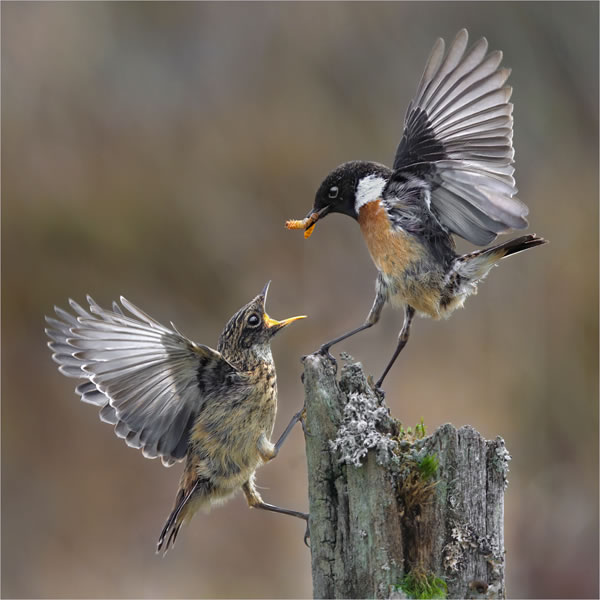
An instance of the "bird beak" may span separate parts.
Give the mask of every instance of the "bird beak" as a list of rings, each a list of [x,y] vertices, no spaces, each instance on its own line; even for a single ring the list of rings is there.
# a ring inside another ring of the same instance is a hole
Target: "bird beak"
[[[330,210],[330,206],[326,206],[318,211],[313,210],[309,212],[305,220],[307,221],[307,225],[305,229],[304,234],[305,239],[308,239],[312,234],[317,221],[321,218],[328,214]]]
[[[271,280],[269,280],[264,287],[259,296],[261,296],[263,297],[265,302],[266,302],[266,300],[268,292],[271,282]]]
[[[276,320],[271,318],[265,311],[263,315],[263,319],[266,326],[269,331],[273,335],[280,330],[295,321],[301,319],[306,318],[305,315],[292,317],[281,321]],[[263,302],[263,308],[265,305],[268,292],[271,281],[268,281],[264,287],[259,297],[261,297]]]
[[[295,321],[306,318],[305,315],[292,317],[284,320],[280,321],[273,319],[265,312],[263,318],[268,330],[273,334]]]
[[[326,206],[316,212],[313,208],[303,220],[288,220],[286,223],[286,229],[304,229],[304,236],[307,240],[313,232],[316,222],[330,212],[330,206]]]

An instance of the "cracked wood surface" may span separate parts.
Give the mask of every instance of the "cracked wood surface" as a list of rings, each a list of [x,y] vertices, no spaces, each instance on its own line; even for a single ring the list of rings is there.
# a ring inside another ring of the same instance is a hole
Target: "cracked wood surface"
[[[399,435],[399,423],[390,416],[384,401],[371,390],[359,363],[351,362],[340,368],[340,379],[331,360],[317,354],[304,358],[304,380],[306,400],[306,446],[309,480],[310,521],[313,592],[315,598],[367,598],[408,597],[396,587],[408,572],[437,575],[447,583],[449,598],[488,598],[505,596],[503,520],[508,453],[501,438],[489,442],[469,425],[458,429],[447,423],[429,436],[418,440]],[[419,473],[419,462],[427,455],[435,455],[438,467],[432,481],[425,481]]]

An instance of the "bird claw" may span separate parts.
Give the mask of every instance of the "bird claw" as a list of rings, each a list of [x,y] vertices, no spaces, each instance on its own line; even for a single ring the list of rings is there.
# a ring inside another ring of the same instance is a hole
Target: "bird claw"
[[[382,381],[378,381],[376,384],[373,380],[373,376],[369,375],[367,378],[367,382],[369,386],[375,394],[377,396],[382,400],[386,399],[385,398],[385,392],[381,386]]]
[[[306,524],[306,528],[303,539],[305,546],[309,548],[311,547],[307,540],[310,540],[310,530],[308,516],[307,514]]]
[[[376,396],[381,400],[385,400],[385,392],[380,386],[374,385],[373,390]]]
[[[336,368],[336,373],[337,371],[337,361],[333,355],[331,354],[329,350],[330,346],[325,345],[320,347],[317,353],[327,358],[334,364]]]
[[[306,423],[306,408],[304,408],[302,412],[302,414],[299,420],[305,437],[313,437],[313,434],[310,433],[307,428]]]

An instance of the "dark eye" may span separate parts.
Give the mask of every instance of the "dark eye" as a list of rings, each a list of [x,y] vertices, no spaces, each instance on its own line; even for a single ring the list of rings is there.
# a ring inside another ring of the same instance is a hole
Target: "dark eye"
[[[337,186],[332,186],[329,191],[329,195],[328,193],[329,198],[333,199],[337,198],[338,194],[338,190],[339,191]]]
[[[248,317],[247,322],[249,326],[254,327],[258,326],[260,322],[260,318],[255,312]]]

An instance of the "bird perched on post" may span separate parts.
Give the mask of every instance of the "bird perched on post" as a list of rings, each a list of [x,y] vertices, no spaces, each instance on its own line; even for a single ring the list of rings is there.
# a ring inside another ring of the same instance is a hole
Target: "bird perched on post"
[[[121,296],[121,304],[132,316],[127,316],[116,302],[112,311],[101,308],[88,295],[89,313],[73,301],[69,301],[75,316],[55,306],[59,320],[47,317],[49,344],[60,372],[67,376],[86,380],[75,389],[83,401],[100,406],[100,419],[114,425],[116,434],[148,458],[160,457],[165,467],[185,459],[185,465],[174,507],[159,538],[157,550],[166,552],[174,543],[181,525],[190,520],[197,510],[225,500],[241,488],[250,506],[307,519],[306,514],[264,503],[254,484],[255,470],[274,457],[303,411],[297,413],[276,443],[270,441],[277,409],[276,373],[270,346],[272,336],[303,315],[276,322],[265,313],[265,304],[269,282],[262,292],[233,315],[220,336],[217,350],[193,342],[180,333],[171,322],[171,328],[164,327]]]
[[[477,285],[501,259],[546,242],[535,234],[520,237],[496,246],[462,255],[456,253],[452,233],[482,247],[511,228],[527,228],[527,207],[515,197],[512,103],[508,103],[512,89],[504,85],[511,71],[501,67],[501,51],[488,52],[488,43],[484,37],[467,50],[468,34],[464,29],[459,32],[446,54],[443,39],[438,39],[431,53],[415,95],[406,113],[403,136],[397,149],[392,169],[374,162],[356,161],[344,163],[327,175],[317,191],[313,208],[304,220],[290,220],[286,224],[287,229],[304,229],[306,239],[310,236],[317,221],[330,213],[342,213],[357,220],[378,273],[374,303],[363,325],[321,346],[320,352],[328,354],[331,346],[377,323],[385,302],[405,307],[405,317],[395,352],[376,384],[378,389],[408,339],[411,322],[415,313],[437,319],[446,318],[477,290]]]

